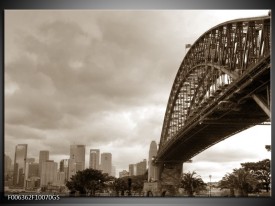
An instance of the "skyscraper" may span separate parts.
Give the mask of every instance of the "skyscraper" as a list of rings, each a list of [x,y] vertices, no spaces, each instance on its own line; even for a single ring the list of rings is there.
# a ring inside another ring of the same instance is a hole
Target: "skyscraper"
[[[24,186],[25,188],[29,188],[30,186],[35,187],[35,184],[32,184],[32,181],[33,183],[37,181],[34,181],[34,180],[38,180],[39,179],[39,163],[35,163],[31,161],[30,161],[26,163],[25,175],[25,179]],[[36,182],[38,183],[40,182],[38,181]]]
[[[40,151],[39,156],[39,176],[41,176],[42,167],[42,163],[47,160],[49,160],[49,151]]]
[[[112,154],[110,153],[102,153],[101,156],[101,171],[102,169],[103,173],[107,173],[109,175],[113,174],[112,173]]]
[[[150,145],[149,153],[148,164],[148,181],[151,181],[156,180],[155,174],[156,176],[156,170],[155,166],[153,166],[152,162],[154,157],[157,155],[157,143],[154,141],[152,141]]]
[[[5,155],[4,164],[4,175],[5,179],[11,169],[12,160],[11,159],[9,156]]]
[[[77,164],[74,165],[76,165],[76,169],[77,171],[81,170],[80,171],[85,169],[85,145],[71,145],[70,148],[70,159]]]
[[[136,174],[136,165],[134,164],[129,164],[129,176],[135,176]]]
[[[99,169],[99,162],[100,150],[98,149],[90,149],[90,153],[89,168],[100,170]]]
[[[76,164],[74,160],[75,159],[69,159],[68,164],[68,179],[69,181],[71,177],[76,174]]]
[[[26,162],[27,154],[27,144],[18,144],[15,149],[14,167],[14,175],[13,182],[14,186],[15,186],[23,188],[24,186],[24,182]]]
[[[60,161],[60,172],[64,172],[64,175],[65,181],[69,180],[69,159],[64,159]]]
[[[28,163],[26,167],[27,168],[25,169],[29,171],[26,171],[26,172],[27,176],[27,178],[35,177],[39,177],[39,163]]]
[[[144,175],[146,171],[147,167],[147,162],[145,158],[144,160],[136,164],[136,175]]]
[[[47,160],[43,162],[42,162],[41,179],[41,186],[47,186],[49,184],[55,185],[57,182],[57,163],[52,160]]]

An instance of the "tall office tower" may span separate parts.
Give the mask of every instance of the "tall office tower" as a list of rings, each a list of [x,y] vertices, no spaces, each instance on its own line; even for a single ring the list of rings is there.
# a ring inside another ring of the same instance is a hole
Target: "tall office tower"
[[[101,169],[103,173],[108,173],[106,174],[111,175],[112,171],[112,154],[110,153],[102,153],[101,156]]]
[[[29,188],[31,186],[35,187],[34,186],[35,181],[39,179],[39,163],[35,163],[32,161],[30,161],[26,163],[25,175],[25,179],[24,186],[25,188]]]
[[[136,175],[144,175],[146,171],[147,167],[147,162],[145,158],[144,160],[136,164]]]
[[[57,178],[56,185],[59,186],[64,186],[66,182],[65,177],[65,172],[58,171],[57,174]]]
[[[47,160],[43,162],[42,161],[41,180],[41,187],[43,186],[47,186],[49,184],[56,185],[57,179],[57,168],[58,164],[52,160]]]
[[[90,153],[89,168],[100,170],[99,169],[99,162],[100,150],[98,149],[90,149]]]
[[[12,160],[11,159],[9,156],[5,155],[4,164],[4,177],[6,178],[8,174],[11,169]]]
[[[39,163],[27,163],[26,166],[26,170],[27,178],[35,177],[39,177]]]
[[[136,165],[134,164],[129,164],[129,176],[135,176],[136,174]]]
[[[80,171],[85,169],[85,145],[71,145],[70,148],[70,159],[74,161],[76,163],[76,167],[77,171]]]
[[[74,160],[75,159],[69,159],[68,164],[68,179],[69,181],[71,177],[76,174],[76,164]]]
[[[68,179],[69,177],[69,159],[64,159],[60,161],[60,167],[59,171],[62,172],[64,172],[64,175],[65,181],[70,180]]]
[[[39,176],[41,176],[42,164],[44,161],[49,160],[49,151],[40,151],[39,156]]]
[[[150,145],[149,153],[148,164],[148,181],[152,181],[156,180],[156,168],[157,167],[153,166],[153,162],[152,162],[154,158],[157,154],[157,143],[154,141],[152,141]]]
[[[14,175],[13,182],[14,186],[20,187],[23,188],[25,180],[24,179],[25,175],[25,171],[27,154],[27,144],[18,144],[15,149],[14,167]]]

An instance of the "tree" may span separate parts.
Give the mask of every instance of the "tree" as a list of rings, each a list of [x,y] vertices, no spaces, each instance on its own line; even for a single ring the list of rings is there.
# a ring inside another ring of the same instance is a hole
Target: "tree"
[[[196,173],[194,170],[192,173],[188,172],[183,174],[180,186],[182,188],[187,192],[188,196],[194,196],[194,193],[197,193],[201,191],[206,190],[206,186],[207,184],[203,182],[203,181],[200,176],[196,175]]]
[[[271,150],[271,145],[267,145],[265,146],[266,150],[270,152]]]
[[[116,192],[116,196],[119,196],[119,192],[121,192],[121,195],[124,196],[125,189],[126,191],[128,186],[127,187],[127,183],[126,180],[122,178],[117,178],[113,181],[112,185],[112,189]]]
[[[262,188],[266,189],[266,192],[269,192],[269,186],[271,182],[271,172],[270,168],[271,164],[269,159],[267,159],[257,162],[251,162],[243,163],[241,164],[244,169],[249,172],[258,180],[259,184],[259,188],[262,189]]]
[[[82,195],[88,195],[95,196],[96,191],[98,191],[104,187],[105,185],[104,183],[108,180],[108,176],[107,174],[103,174],[101,171],[92,169],[86,169],[82,171],[79,171],[74,175],[71,177],[70,181],[67,181],[66,185],[68,189],[69,189],[71,194],[75,194],[73,193],[78,192]]]
[[[142,191],[143,191],[144,183],[147,179],[148,176],[146,175],[137,175],[139,176],[135,176],[131,177],[132,181],[132,190],[140,195],[141,195]]]
[[[236,195],[241,196],[248,196],[248,193],[253,191],[253,189],[255,189],[258,183],[257,179],[247,171],[243,168],[239,168],[241,169],[235,169],[234,168],[233,173],[225,175],[219,183],[219,187],[222,189],[230,189],[232,197],[235,192],[239,193]]]

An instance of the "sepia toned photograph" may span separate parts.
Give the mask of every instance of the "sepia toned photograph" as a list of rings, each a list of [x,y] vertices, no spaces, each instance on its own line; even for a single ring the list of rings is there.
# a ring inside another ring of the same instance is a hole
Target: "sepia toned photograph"
[[[231,197],[271,197],[271,91],[270,80],[271,64],[270,60],[271,46],[271,10],[5,10],[4,35],[4,186],[5,196],[18,194],[26,195],[33,194],[36,199],[47,197],[56,200],[65,197],[189,197]],[[15,199],[24,196],[8,196]]]

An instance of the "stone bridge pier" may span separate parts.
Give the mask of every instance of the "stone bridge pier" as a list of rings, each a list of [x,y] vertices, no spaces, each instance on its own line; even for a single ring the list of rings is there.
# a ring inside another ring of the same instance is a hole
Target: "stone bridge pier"
[[[171,162],[167,163],[161,163],[157,164],[156,168],[156,178],[159,185],[159,195],[162,196],[177,196],[179,191],[181,176],[182,172],[183,162],[169,163]]]

